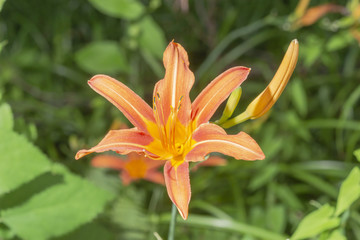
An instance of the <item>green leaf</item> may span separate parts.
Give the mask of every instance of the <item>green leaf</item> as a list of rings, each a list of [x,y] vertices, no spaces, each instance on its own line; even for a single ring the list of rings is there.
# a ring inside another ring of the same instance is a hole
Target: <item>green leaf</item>
[[[143,57],[146,62],[151,68],[158,78],[162,78],[163,77],[165,73],[163,65],[147,50],[143,48],[141,52]]]
[[[150,231],[149,226],[149,220],[147,216],[143,211],[140,205],[135,200],[130,198],[126,196],[122,196],[115,202],[112,211],[111,216],[115,223],[117,223],[124,228],[131,229],[135,230],[141,234],[145,231]]]
[[[140,35],[139,44],[142,49],[152,54],[159,59],[162,59],[162,56],[164,51],[166,47],[166,41],[164,33],[160,27],[158,25],[151,17],[152,16],[147,16],[142,19],[140,23],[139,23],[141,31]]]
[[[347,238],[342,234],[340,230],[336,230],[334,231],[333,231],[327,240],[347,240]]]
[[[292,81],[291,89],[292,91],[292,100],[294,104],[295,107],[301,116],[305,116],[307,113],[307,99],[306,92],[304,88],[302,80],[301,80],[297,78]]]
[[[344,181],[340,189],[340,192],[338,198],[335,215],[338,216],[351,206],[352,203],[357,200],[360,196],[360,171],[358,167],[354,167],[353,169],[348,176]]]
[[[4,227],[0,225],[0,239],[12,239],[16,236],[15,235],[10,229],[4,228],[2,228]]]
[[[258,189],[263,186],[272,181],[274,177],[278,174],[279,170],[278,166],[274,164],[270,165],[269,165],[266,167],[261,169],[261,170],[256,178],[252,178],[252,179],[249,185],[249,189],[253,190],[253,191]]]
[[[356,150],[352,153],[355,155],[355,156],[358,162],[359,161],[360,163],[360,148]]]
[[[7,104],[4,104],[0,105],[0,132],[7,131],[11,131],[13,128],[13,117],[11,109],[9,105]]]
[[[56,238],[51,239],[54,240],[80,240],[84,239],[89,240],[100,240],[98,239],[105,240],[110,240],[114,239],[114,238],[110,232],[102,226],[98,224],[94,223],[90,223],[80,227],[73,231],[63,236]]]
[[[110,74],[128,70],[128,66],[124,51],[117,42],[109,41],[100,41],[98,42],[93,42],[87,45],[75,53],[75,60],[78,65],[84,70],[88,72],[93,74],[100,73],[108,73]]]
[[[279,205],[272,206],[268,209],[267,210],[266,217],[267,225],[269,229],[274,231],[275,232],[280,233],[284,232],[286,225],[286,213],[284,205],[277,204]]]
[[[129,20],[133,20],[138,18],[145,12],[145,8],[144,7],[139,1],[135,0],[89,0],[90,3],[98,10],[104,14],[113,17],[123,18]]]
[[[7,43],[7,41],[4,41],[0,42],[0,54],[3,48]],[[1,10],[1,6],[2,8],[1,3],[2,5],[1,0],[0,1],[0,12]]]
[[[0,13],[2,9],[5,2],[5,0],[0,0]],[[0,50],[1,52],[1,47]]]
[[[304,63],[307,68],[310,68],[319,58],[324,51],[324,39],[315,34],[309,34],[305,40],[301,47],[301,56],[304,60]]]
[[[250,214],[249,214],[250,222],[253,226],[262,227],[260,228],[265,228],[266,223],[266,219],[264,216],[264,212],[265,212],[263,208],[259,206],[252,206],[252,208],[250,210]]]
[[[178,217],[177,225],[184,225],[192,228],[200,228],[216,230],[232,232],[241,234],[254,236],[254,237],[259,239],[274,240],[283,240],[288,239],[286,235],[275,233],[265,229],[265,228],[256,227],[252,225],[245,224],[241,222],[237,222],[232,220],[218,218],[207,216],[197,215],[194,213],[192,213],[187,220],[179,219]],[[160,223],[169,223],[170,219],[170,215],[165,215],[159,217]]]
[[[11,131],[1,133],[0,146],[0,195],[8,192],[31,180],[50,169],[50,162],[45,155],[23,137]]]
[[[58,236],[73,230],[85,223],[90,221],[100,213],[107,201],[113,198],[111,194],[99,188],[87,181],[71,173],[60,165],[56,165],[52,172],[56,174],[62,174],[64,177],[64,183],[53,186],[45,190],[34,196],[28,201],[21,205],[1,212],[3,222],[8,226],[19,236],[24,239],[33,240],[40,240]]]
[[[346,47],[347,46],[353,41],[354,41],[354,39],[350,32],[351,31],[343,31],[336,34],[331,38],[330,39],[327,44],[326,47],[328,51],[334,51],[339,50]]]
[[[37,177],[33,180],[24,184],[12,191],[0,197],[0,202],[1,210],[9,209],[17,206],[22,204],[27,201],[32,197],[45,189],[57,184],[64,182],[63,176],[59,175],[55,175],[50,172],[41,175]]]
[[[300,239],[304,239],[312,237],[317,235],[327,230],[337,227],[340,223],[340,219],[332,217],[334,212],[334,208],[327,204],[319,209],[311,213],[304,217],[304,218],[300,223],[294,234],[292,235],[291,240]]]
[[[303,207],[302,203],[300,200],[290,187],[286,185],[283,185],[273,184],[275,193],[279,199],[293,209],[302,209]]]

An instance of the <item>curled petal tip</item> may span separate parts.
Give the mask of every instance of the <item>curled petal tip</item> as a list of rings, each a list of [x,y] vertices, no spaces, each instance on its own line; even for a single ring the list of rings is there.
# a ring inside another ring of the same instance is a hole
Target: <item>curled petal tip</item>
[[[98,75],[94,75],[89,81],[88,79],[88,84],[91,85],[92,85],[93,82],[100,78],[108,78],[108,76],[106,75],[100,74],[96,74]]]
[[[89,153],[84,152],[86,151],[81,150],[77,152],[75,156],[76,161],[77,160],[83,157]]]

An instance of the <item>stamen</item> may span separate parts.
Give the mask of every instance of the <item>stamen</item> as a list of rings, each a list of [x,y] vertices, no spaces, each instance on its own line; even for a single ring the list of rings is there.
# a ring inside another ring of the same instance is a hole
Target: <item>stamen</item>
[[[153,105],[154,115],[156,123],[159,133],[161,142],[164,148],[168,148],[167,133],[164,113],[160,99],[160,95],[157,91],[156,96],[153,97],[154,104]]]
[[[153,97],[153,110],[156,111],[156,99],[157,98]]]
[[[183,101],[183,96],[181,96],[178,102],[178,106],[177,111],[179,111],[181,107],[182,99]]]

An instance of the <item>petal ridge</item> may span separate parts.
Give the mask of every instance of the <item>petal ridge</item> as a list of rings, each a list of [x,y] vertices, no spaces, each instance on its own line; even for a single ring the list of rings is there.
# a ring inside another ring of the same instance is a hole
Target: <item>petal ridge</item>
[[[171,162],[167,161],[164,167],[165,184],[167,189],[168,194],[171,200],[176,206],[182,218],[186,220],[188,215],[188,206],[190,201],[191,195],[190,183],[189,174],[189,166],[188,162],[184,162],[180,165],[176,167],[172,166]]]
[[[206,155],[212,152],[218,152],[226,155],[231,156],[237,159],[248,160],[261,160],[265,158],[265,156],[259,146],[254,139],[244,132],[241,132],[235,135],[228,135],[223,131],[222,133],[219,129],[220,127],[214,124],[203,124],[193,133],[193,140],[197,142],[192,145],[192,149],[186,154],[185,161],[203,161]]]

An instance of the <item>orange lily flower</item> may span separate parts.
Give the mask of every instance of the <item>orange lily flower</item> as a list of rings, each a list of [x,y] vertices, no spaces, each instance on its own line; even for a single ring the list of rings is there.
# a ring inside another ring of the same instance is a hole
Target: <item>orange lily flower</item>
[[[156,84],[153,93],[153,104],[152,108],[134,92],[122,83],[108,76],[102,75],[95,75],[88,83],[93,89],[112,103],[124,114],[135,127],[131,129],[111,130],[99,144],[87,150],[85,149],[78,151],[75,158],[77,159],[94,152],[114,151],[120,154],[128,154],[132,152],[144,153],[148,157],[155,160],[162,160],[166,161],[164,168],[165,183],[169,197],[177,207],[180,214],[186,220],[188,216],[188,207],[191,196],[189,173],[189,162],[196,162],[204,160],[207,155],[212,152],[217,152],[231,156],[237,159],[248,160],[261,160],[265,157],[262,151],[254,139],[244,132],[233,135],[229,135],[219,126],[208,122],[219,106],[248,76],[250,69],[245,67],[235,67],[226,71],[213,80],[198,96],[192,104],[189,95],[190,90],[194,82],[194,75],[190,69],[187,53],[179,43],[171,42],[164,52],[163,61],[166,70],[165,77]]]
[[[143,155],[145,154],[139,154],[135,152],[127,154],[127,158],[122,158],[117,156],[111,155],[99,155],[93,158],[90,164],[95,167],[105,168],[109,168],[121,171],[120,176],[124,185],[129,185],[130,183],[139,179],[144,179],[156,183],[165,185],[163,174],[155,170],[162,164],[162,162],[153,160],[148,158]]]

